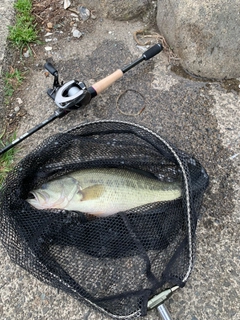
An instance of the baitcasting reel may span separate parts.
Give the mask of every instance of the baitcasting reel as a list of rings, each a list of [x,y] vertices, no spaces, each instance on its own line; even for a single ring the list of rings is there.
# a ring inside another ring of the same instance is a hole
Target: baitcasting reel
[[[88,90],[86,86],[83,82],[79,82],[76,80],[71,80],[65,84],[59,83],[58,72],[53,66],[52,64],[48,62],[44,66],[47,71],[51,73],[54,77],[53,88],[47,91],[48,95],[52,98],[57,106],[61,109],[67,110],[69,111],[87,105],[90,101],[92,97],[91,93]]]

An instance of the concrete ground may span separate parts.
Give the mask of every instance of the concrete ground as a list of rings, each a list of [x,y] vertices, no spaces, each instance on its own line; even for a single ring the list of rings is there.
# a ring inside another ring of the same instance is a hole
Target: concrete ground
[[[178,67],[171,68],[166,55],[163,52],[150,61],[143,63],[129,72],[101,95],[97,97],[87,107],[72,112],[64,118],[55,121],[21,143],[21,151],[17,160],[24,156],[45,138],[57,132],[64,131],[80,123],[101,119],[120,119],[141,124],[155,131],[183,150],[194,155],[206,169],[210,176],[210,185],[204,198],[201,217],[197,231],[197,248],[195,265],[192,274],[185,287],[174,294],[166,303],[174,320],[236,320],[240,319],[240,278],[240,242],[239,238],[240,206],[239,170],[240,166],[240,108],[239,79],[226,82],[202,81],[189,77]],[[80,39],[55,32],[53,36],[56,40],[34,48],[37,57],[26,58],[23,63],[27,71],[26,78],[19,91],[15,93],[12,102],[13,109],[19,107],[19,124],[17,132],[19,136],[52,114],[56,107],[45,92],[52,84],[52,77],[46,77],[43,68],[46,59],[50,59],[59,70],[61,79],[68,81],[72,79],[83,80],[89,85],[111,73],[118,68],[124,66],[140,56],[145,48],[137,47],[132,32],[144,28],[143,22],[116,22],[103,19],[97,14],[97,18],[91,28],[91,32],[86,32]],[[2,245],[0,251],[0,309],[1,319],[11,320],[42,319],[54,320],[109,319],[64,293],[42,283],[10,261]],[[7,26],[12,15],[12,1],[4,0],[0,6],[0,31],[1,65],[5,63],[10,65],[12,57],[7,49],[5,55],[3,49],[6,45]],[[154,309],[143,319],[150,320],[159,318]],[[135,114],[145,105],[145,109],[137,117]],[[53,48],[49,51],[45,50],[46,45]],[[5,110],[2,103],[0,110]],[[19,98],[23,101],[19,105]]]
[[[0,111],[2,116],[0,118],[0,128],[2,128],[4,123],[3,121],[5,116],[5,112],[3,104],[3,80],[2,76],[5,56],[6,44],[7,42],[8,26],[13,18],[14,14],[13,6],[14,0],[3,0],[0,5],[0,75],[1,73],[0,82]]]

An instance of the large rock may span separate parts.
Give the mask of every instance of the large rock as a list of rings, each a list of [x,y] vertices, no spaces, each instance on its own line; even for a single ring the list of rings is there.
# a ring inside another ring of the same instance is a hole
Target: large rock
[[[113,19],[120,20],[129,20],[141,17],[149,9],[152,4],[152,2],[148,0],[120,0],[122,1],[116,0],[81,0],[81,4],[89,8],[96,9],[101,16]]]
[[[115,0],[105,0],[105,7],[107,10],[107,16],[114,19],[123,20],[127,20],[135,18],[137,18],[145,12],[149,7],[149,1],[147,0],[121,0],[123,1]]]
[[[203,77],[219,79],[240,77],[240,0],[204,0],[200,1],[184,0],[158,0],[157,23],[160,32],[165,38],[170,46],[179,57],[183,68],[196,75]]]

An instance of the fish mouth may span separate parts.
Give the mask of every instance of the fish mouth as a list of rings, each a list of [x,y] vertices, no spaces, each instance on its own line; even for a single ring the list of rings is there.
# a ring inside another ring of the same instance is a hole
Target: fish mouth
[[[49,196],[46,192],[42,191],[41,192],[37,191],[31,191],[28,196],[27,201],[28,202],[35,207],[39,209],[43,209],[47,207],[46,205],[48,200],[49,200]]]
[[[27,200],[27,202],[34,206],[35,208],[40,209],[47,209],[56,208],[61,209],[65,208],[79,190],[79,186],[74,186],[74,188],[72,188],[71,192],[67,191],[64,187],[62,188],[61,192],[57,198],[55,197],[50,193],[50,195],[47,191],[40,189],[34,190],[29,193]]]
[[[42,191],[40,192],[36,192],[32,191],[33,196],[35,197],[37,201],[41,202],[41,200],[47,201],[49,200],[49,196],[46,192]]]

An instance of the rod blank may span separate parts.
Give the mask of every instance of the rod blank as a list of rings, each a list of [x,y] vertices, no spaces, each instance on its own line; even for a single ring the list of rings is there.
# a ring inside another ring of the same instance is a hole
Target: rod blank
[[[28,131],[18,138],[13,141],[8,145],[2,149],[0,151],[0,155],[1,155],[6,152],[12,148],[17,145],[28,137],[48,124],[53,121],[57,118],[61,117],[65,112],[66,111],[59,111],[61,112],[56,112],[51,116],[47,119],[42,122]]]

